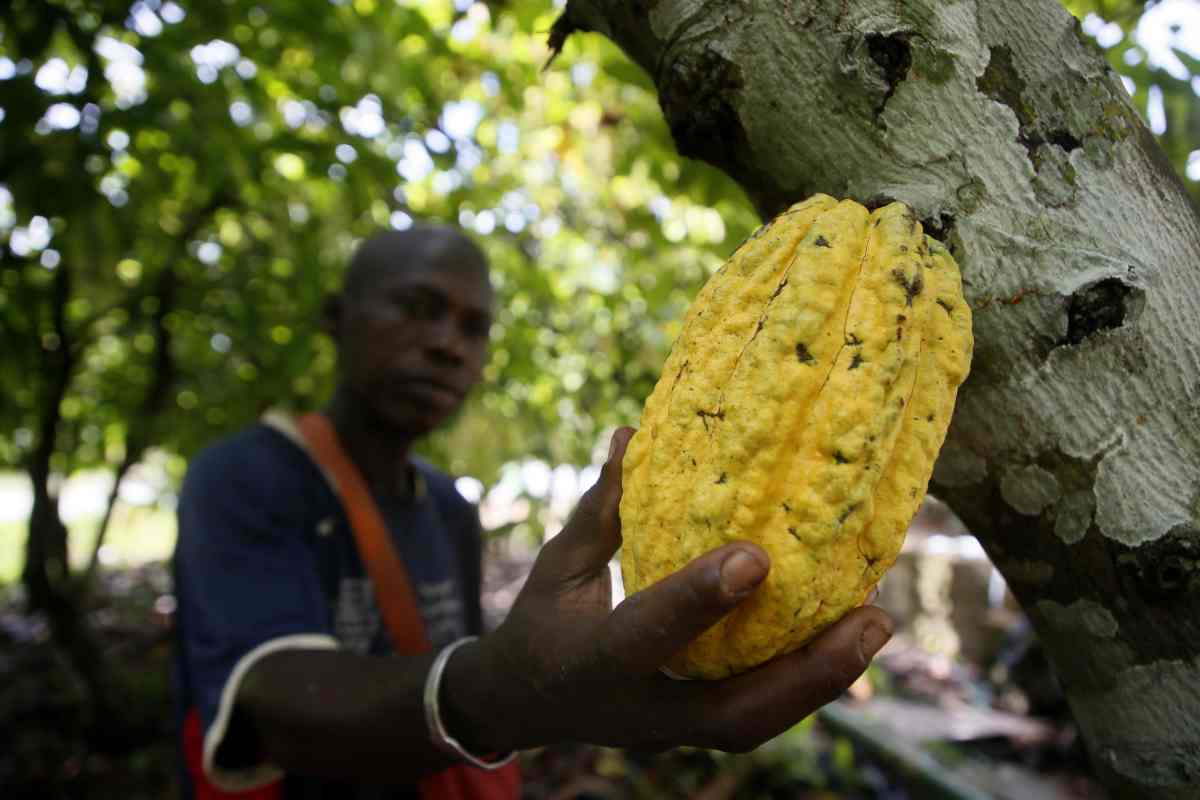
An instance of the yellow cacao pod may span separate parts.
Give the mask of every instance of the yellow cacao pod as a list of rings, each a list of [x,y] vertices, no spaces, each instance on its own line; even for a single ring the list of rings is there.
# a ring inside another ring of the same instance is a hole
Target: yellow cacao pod
[[[973,344],[970,310],[963,297],[959,269],[942,244],[926,236],[911,209],[897,202],[872,212],[855,202],[816,195],[776,217],[747,240],[703,287],[688,313],[624,458],[621,567],[627,594],[654,584],[712,548],[737,540],[756,542],[771,556],[770,575],[751,597],[675,657],[667,668],[683,676],[711,679],[736,674],[799,647],[864,600],[898,554],[908,526],[922,500],[952,414],[957,389],[968,373]]]

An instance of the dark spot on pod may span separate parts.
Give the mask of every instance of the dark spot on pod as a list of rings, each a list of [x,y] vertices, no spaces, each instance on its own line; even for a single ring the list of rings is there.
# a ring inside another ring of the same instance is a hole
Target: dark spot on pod
[[[828,248],[832,247],[828,240],[822,235],[818,235],[815,240],[814,243],[815,246]]]
[[[783,290],[789,283],[786,277],[777,287],[771,297],[773,299],[779,296]]]
[[[795,527],[788,527],[788,533],[799,540],[801,540],[797,530]]]
[[[693,458],[692,457],[691,462],[693,466],[697,466],[698,464],[695,458]]]
[[[895,280],[905,291],[907,305],[911,306],[914,298],[922,292],[923,288],[923,277],[918,273],[910,281],[902,270],[898,269],[894,269],[891,274]]]
[[[789,505],[785,502],[784,502],[780,504],[785,513],[786,512],[790,513],[791,509]]]
[[[847,370],[853,370],[858,368],[864,361],[860,353],[856,352],[853,356],[850,364]]]
[[[843,524],[848,517],[859,507],[859,503],[855,503],[845,509],[841,514],[838,519],[838,524]]]
[[[717,484],[723,484],[727,482],[727,473],[722,472],[718,478],[715,482]]]
[[[926,418],[927,423],[928,422],[933,422],[935,418],[934,414],[929,414]]]
[[[697,416],[700,417],[704,425],[706,432],[708,429],[708,419],[713,418],[724,421],[725,415],[724,410],[719,410],[715,412],[709,412],[699,408],[696,412]]]
[[[795,347],[795,352],[798,360],[802,363],[809,363],[814,361],[814,358],[804,343],[797,343]]]
[[[836,463],[841,464],[845,464],[850,463],[850,459],[849,459],[839,450],[835,450],[833,455]]]
[[[901,244],[898,249],[899,249],[899,252],[903,253],[907,253],[909,249],[907,245]]]
[[[857,346],[862,344],[862,340],[855,334],[852,333],[847,335],[845,340],[845,344],[851,346]]]
[[[952,308],[951,304],[942,298],[937,298],[936,303],[944,309],[948,314],[952,313]]]

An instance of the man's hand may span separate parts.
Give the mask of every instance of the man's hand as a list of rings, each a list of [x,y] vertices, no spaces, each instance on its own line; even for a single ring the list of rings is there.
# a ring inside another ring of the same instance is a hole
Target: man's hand
[[[450,731],[481,752],[531,747],[558,741],[582,741],[601,745],[656,749],[687,745],[740,752],[749,750],[787,729],[841,693],[865,670],[869,660],[891,636],[892,622],[882,610],[868,606],[849,613],[802,650],[780,657],[753,671],[721,681],[678,681],[658,671],[669,658],[755,591],[770,569],[767,555],[753,544],[736,542],[711,551],[663,581],[626,599],[612,611],[608,563],[620,545],[621,463],[632,429],[621,429],[614,435],[608,460],[596,485],[586,493],[562,532],[545,545],[507,619],[498,630],[450,659],[444,690]]]

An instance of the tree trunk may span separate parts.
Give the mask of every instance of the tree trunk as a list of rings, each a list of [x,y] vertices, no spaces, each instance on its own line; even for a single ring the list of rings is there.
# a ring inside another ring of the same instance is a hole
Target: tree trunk
[[[163,267],[156,285],[157,307],[151,318],[155,347],[153,366],[153,378],[147,390],[138,413],[126,434],[125,453],[114,474],[114,480],[103,515],[98,527],[96,540],[84,574],[80,577],[81,594],[85,596],[90,589],[99,565],[101,553],[119,494],[123,479],[144,454],[152,442],[153,421],[166,403],[176,371],[172,348],[172,334],[166,319],[175,309],[179,282],[175,267],[171,262]],[[189,243],[199,225],[195,224],[180,241]],[[200,218],[207,219],[207,213]]]
[[[933,492],[946,499],[978,535],[1031,617],[1058,671],[1099,773],[1117,797],[1200,797],[1200,578],[1200,221],[1179,181],[1137,115],[1117,78],[1071,16],[1055,0],[745,0],[571,0],[551,37],[557,46],[573,31],[597,31],[612,39],[652,76],[680,153],[713,163],[735,177],[765,217],[817,191],[872,204],[895,198],[913,205],[930,233],[948,244],[961,265],[976,330],[975,362],[934,475]]]
[[[62,419],[60,408],[71,382],[76,360],[66,321],[66,307],[71,297],[72,277],[67,265],[60,265],[53,278],[50,311],[51,333],[43,339],[41,368],[46,378],[44,395],[38,399],[42,412],[38,424],[38,441],[27,466],[33,492],[33,504],[30,517],[23,580],[28,590],[30,606],[36,610],[47,610],[63,595],[69,574],[67,530],[58,516],[57,499],[50,486],[52,474],[51,464]]]
[[[37,443],[27,466],[33,493],[22,579],[27,590],[29,609],[45,614],[55,640],[77,672],[83,688],[87,723],[94,733],[103,728],[110,740],[118,739],[126,716],[116,713],[119,706],[110,689],[111,683],[103,652],[88,626],[80,595],[71,579],[69,559],[68,531],[59,514],[57,493],[52,490],[52,461],[62,420],[61,407],[71,382],[79,358],[67,324],[67,305],[71,297],[72,275],[66,263],[58,265],[54,279],[50,314],[53,333],[49,343],[43,345],[43,369],[47,377],[46,392],[40,400],[41,412]]]

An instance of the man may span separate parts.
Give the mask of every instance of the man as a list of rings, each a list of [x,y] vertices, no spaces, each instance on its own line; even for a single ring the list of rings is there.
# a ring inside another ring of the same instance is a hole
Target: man
[[[413,797],[417,779],[457,762],[427,724],[423,690],[438,652],[480,630],[479,528],[474,510],[454,493],[450,479],[409,456],[413,443],[446,421],[481,377],[494,299],[483,254],[461,233],[449,227],[419,227],[373,237],[355,253],[341,296],[329,306],[325,327],[339,347],[338,384],[326,412],[348,456],[364,476],[408,571],[434,651],[424,656],[393,657],[343,510],[320,470],[287,436],[261,424],[216,445],[195,458],[181,494],[177,572],[180,689],[194,747],[203,738],[203,758],[192,762],[193,778],[242,791],[283,779],[284,797]],[[467,755],[502,753],[564,740],[649,748],[690,745],[745,751],[786,729],[849,686],[891,634],[891,622],[878,608],[857,609],[805,649],[745,675],[719,682],[675,682],[658,671],[668,657],[751,594],[770,568],[764,551],[745,542],[723,546],[611,611],[607,563],[620,544],[621,459],[632,430],[616,432],[602,473],[559,535],[546,544],[508,617],[497,631],[459,646],[439,667],[442,721]]]

